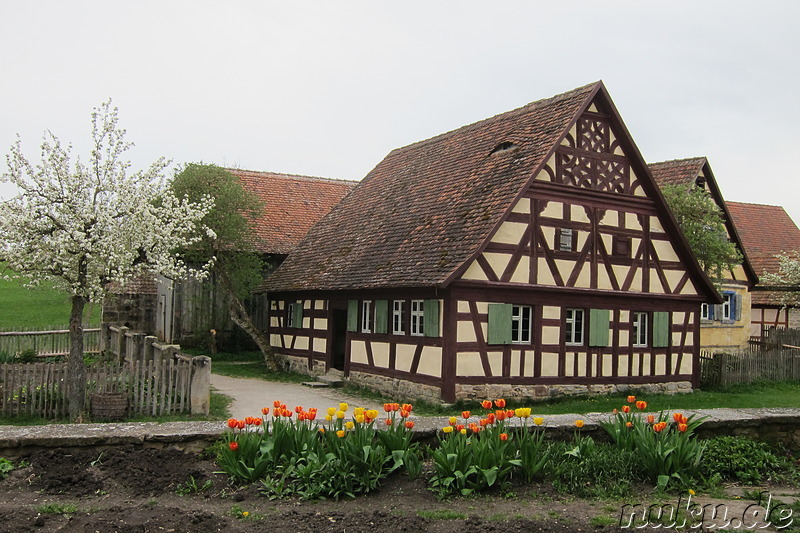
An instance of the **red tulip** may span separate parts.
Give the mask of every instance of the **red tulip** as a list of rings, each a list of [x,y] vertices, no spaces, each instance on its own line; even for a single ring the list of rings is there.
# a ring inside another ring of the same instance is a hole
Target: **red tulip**
[[[273,403],[273,407],[276,408],[280,408],[281,406],[281,402],[279,400],[275,400]]]
[[[263,407],[261,411],[263,413],[261,414],[265,416],[269,415],[270,412],[270,408],[268,407]]]
[[[462,418],[467,419],[469,419],[471,415],[471,412],[469,411],[462,411]]]
[[[688,430],[688,426],[686,423],[682,423],[678,425],[678,428],[679,432],[685,432]]]
[[[627,402],[629,403],[633,403],[636,401],[636,397],[633,395],[629,395],[627,398]]]
[[[295,412],[299,414],[299,413],[303,411],[303,407],[301,406],[296,406],[295,408]]]
[[[646,409],[647,405],[648,404],[644,401],[640,401],[642,400],[636,402],[636,407],[640,410],[642,410]]]
[[[229,443],[229,447],[231,451],[237,451],[239,446],[237,441],[232,441]]]
[[[653,424],[655,420],[655,418],[653,414],[649,414],[647,417],[647,421],[649,424]]]
[[[230,418],[227,420],[227,424],[229,428],[233,429],[237,428],[238,421],[234,418]]]
[[[391,426],[393,423],[393,419],[391,418],[387,418],[386,420],[385,418],[385,423],[387,426]]]
[[[508,439],[508,434],[506,433],[501,433],[499,436],[500,440],[503,441],[507,441]]]
[[[483,400],[481,404],[483,408],[488,410],[491,409],[492,409],[492,402],[489,400]]]
[[[412,404],[407,404],[407,403],[402,405],[402,410],[408,411],[409,412],[413,411],[413,407]]]
[[[412,429],[414,426],[414,422],[410,420],[407,420],[405,423],[405,427],[408,429]]]
[[[505,399],[496,399],[495,402],[494,401],[496,407],[501,409],[505,408],[506,404],[506,403]]]
[[[622,411],[627,414],[628,413],[630,412],[630,407],[628,405],[624,405],[623,407],[622,405]]]

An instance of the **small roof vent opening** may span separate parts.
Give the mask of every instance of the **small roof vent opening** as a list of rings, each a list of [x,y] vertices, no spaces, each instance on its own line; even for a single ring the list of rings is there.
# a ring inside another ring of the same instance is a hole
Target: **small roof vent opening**
[[[695,186],[700,189],[705,189],[706,187],[706,178],[702,176],[698,176],[695,181]]]
[[[499,152],[503,152],[519,148],[518,145],[510,141],[503,141],[496,146],[492,151],[491,154],[494,154]]]

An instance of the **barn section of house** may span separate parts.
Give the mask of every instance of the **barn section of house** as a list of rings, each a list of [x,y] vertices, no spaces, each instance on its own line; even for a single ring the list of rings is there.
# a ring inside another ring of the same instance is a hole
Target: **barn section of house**
[[[357,182],[270,172],[261,172],[237,169],[225,169],[241,180],[243,188],[262,202],[262,210],[258,219],[253,221],[250,245],[273,270],[281,263],[312,226],[353,189]],[[133,329],[157,335],[162,341],[182,343],[196,336],[207,334],[211,327],[221,332],[234,328],[227,311],[224,295],[215,290],[215,284],[189,280],[179,281],[161,278],[158,283],[151,277],[144,276],[116,293],[104,306],[104,321],[114,324],[127,324]],[[261,300],[255,299],[249,303],[255,323],[263,329],[267,328],[266,313],[259,312],[266,306]]]
[[[721,303],[720,297],[699,267],[603,84],[598,82],[391,152],[348,196],[315,225],[263,287],[270,293],[270,339],[275,351],[287,357],[295,369],[313,372],[341,368],[351,380],[402,397],[453,400],[480,397],[538,397],[560,394],[613,391],[633,386],[659,390],[689,389],[697,381],[701,302]]]
[[[766,273],[779,273],[779,261],[776,256],[786,253],[800,250],[800,230],[781,206],[733,202],[727,202],[728,208],[742,240],[743,245],[757,275],[761,276]],[[753,289],[751,296],[751,312],[750,335],[753,339],[761,339],[771,327],[800,328],[800,309],[783,306],[782,297],[786,290],[800,290],[800,287],[775,286],[761,280]]]
[[[751,307],[751,290],[759,280],[749,261],[742,242],[708,161],[704,156],[649,164],[650,171],[659,186],[674,185],[690,188],[700,188],[707,191],[722,212],[728,240],[734,243],[742,254],[743,260],[720,281],[719,290],[723,299],[722,304],[702,303],[700,315],[700,345],[703,350],[720,351],[740,349],[748,345],[750,339]]]

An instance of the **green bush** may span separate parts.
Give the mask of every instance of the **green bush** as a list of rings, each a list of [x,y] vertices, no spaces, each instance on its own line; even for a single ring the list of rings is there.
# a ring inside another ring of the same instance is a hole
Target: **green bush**
[[[699,474],[707,480],[717,475],[724,481],[737,481],[747,484],[757,484],[766,479],[774,479],[780,477],[786,470],[786,461],[775,454],[767,444],[743,437],[727,436],[721,436],[705,440],[706,447],[702,462],[699,467]]]

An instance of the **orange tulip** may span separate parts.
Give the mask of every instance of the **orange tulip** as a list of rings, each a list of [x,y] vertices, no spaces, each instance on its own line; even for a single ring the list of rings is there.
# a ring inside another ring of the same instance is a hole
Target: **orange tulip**
[[[343,430],[338,430],[336,433],[337,437],[341,438],[345,436],[346,432]]]
[[[643,410],[647,408],[647,404],[645,401],[641,401],[641,400],[636,402],[636,406],[639,410]]]
[[[655,418],[653,414],[649,414],[647,417],[647,421],[649,424],[653,424],[655,420]]]
[[[392,426],[393,422],[393,420],[392,418],[389,418],[385,419],[385,424],[388,426]]]
[[[515,415],[515,411],[512,409],[508,409],[510,410],[506,410],[506,418],[513,418]]]
[[[262,419],[258,418],[255,418],[253,422],[254,425],[256,426],[260,426],[262,423]]]
[[[471,427],[472,430],[474,434],[480,433],[481,429],[482,428],[476,425],[473,427]]]
[[[460,432],[465,429],[465,426],[463,424],[459,424],[455,426],[455,429]]]
[[[489,420],[485,418],[479,420],[479,423],[481,427],[485,427],[488,423],[489,425]]]
[[[679,432],[685,432],[688,430],[688,426],[686,423],[682,423],[678,425],[678,428]]]
[[[229,428],[233,429],[237,428],[238,421],[234,418],[230,418],[227,420],[227,424]]]
[[[469,419],[471,415],[471,412],[469,411],[462,411],[462,418],[467,419]]]
[[[633,403],[636,401],[636,397],[633,395],[629,395],[627,398],[627,402],[629,403]]]
[[[270,408],[268,407],[263,407],[261,411],[262,413],[262,415],[269,415],[270,411]]]
[[[579,419],[575,421],[575,425],[577,428],[581,428],[585,425],[584,421]]]
[[[628,405],[624,405],[623,407],[622,405],[622,411],[627,414],[628,413],[630,412],[630,407]]]
[[[274,408],[272,412],[273,416],[274,417],[276,418],[280,416],[281,412],[280,408]]]
[[[663,421],[657,423],[652,426],[654,431],[657,433],[659,433],[665,429],[667,425],[667,423]]]
[[[626,424],[627,429],[628,428],[632,428],[633,427],[633,423],[630,421],[629,420]]]
[[[239,442],[233,441],[229,443],[229,447],[231,451],[237,451],[239,446],[238,443]]]
[[[411,412],[407,410],[403,409],[400,411],[400,415],[402,418],[406,418],[411,415],[410,414]]]
[[[280,408],[281,406],[281,402],[279,400],[275,400],[273,403],[273,407],[276,408]]]
[[[506,403],[505,399],[501,399],[503,398],[499,399],[496,399],[495,402],[494,401],[496,407],[501,409],[505,408],[506,404]]]
[[[489,400],[483,400],[481,404],[483,408],[488,410],[491,409],[492,409],[492,402]]]
[[[411,412],[413,411],[413,407],[412,404],[407,404],[407,403],[402,405],[402,410],[409,411],[407,412]]]
[[[614,408],[612,411],[612,414],[616,415],[617,413],[618,415],[618,409]]]
[[[682,424],[687,424],[688,422],[688,421],[687,417],[683,416],[681,416],[679,423]]]
[[[673,417],[674,421],[680,423],[681,419],[683,415],[679,412],[675,412],[674,414],[673,412]]]
[[[244,429],[245,427],[245,421],[243,420],[238,420],[237,423],[237,428],[240,429]]]
[[[302,412],[303,411],[303,407],[301,406],[296,406],[295,408],[295,412],[298,413]]]
[[[408,429],[413,429],[414,425],[415,425],[413,421],[409,420],[408,419],[405,423],[405,427]]]
[[[500,440],[503,441],[507,441],[508,439],[508,434],[506,433],[501,433],[499,436]]]
[[[496,419],[496,415],[493,413],[488,413],[486,417],[490,424],[494,424],[494,423]]]
[[[315,420],[317,414],[317,410],[315,409],[311,409],[313,410],[309,410],[306,414],[306,420],[310,420],[311,421]]]

